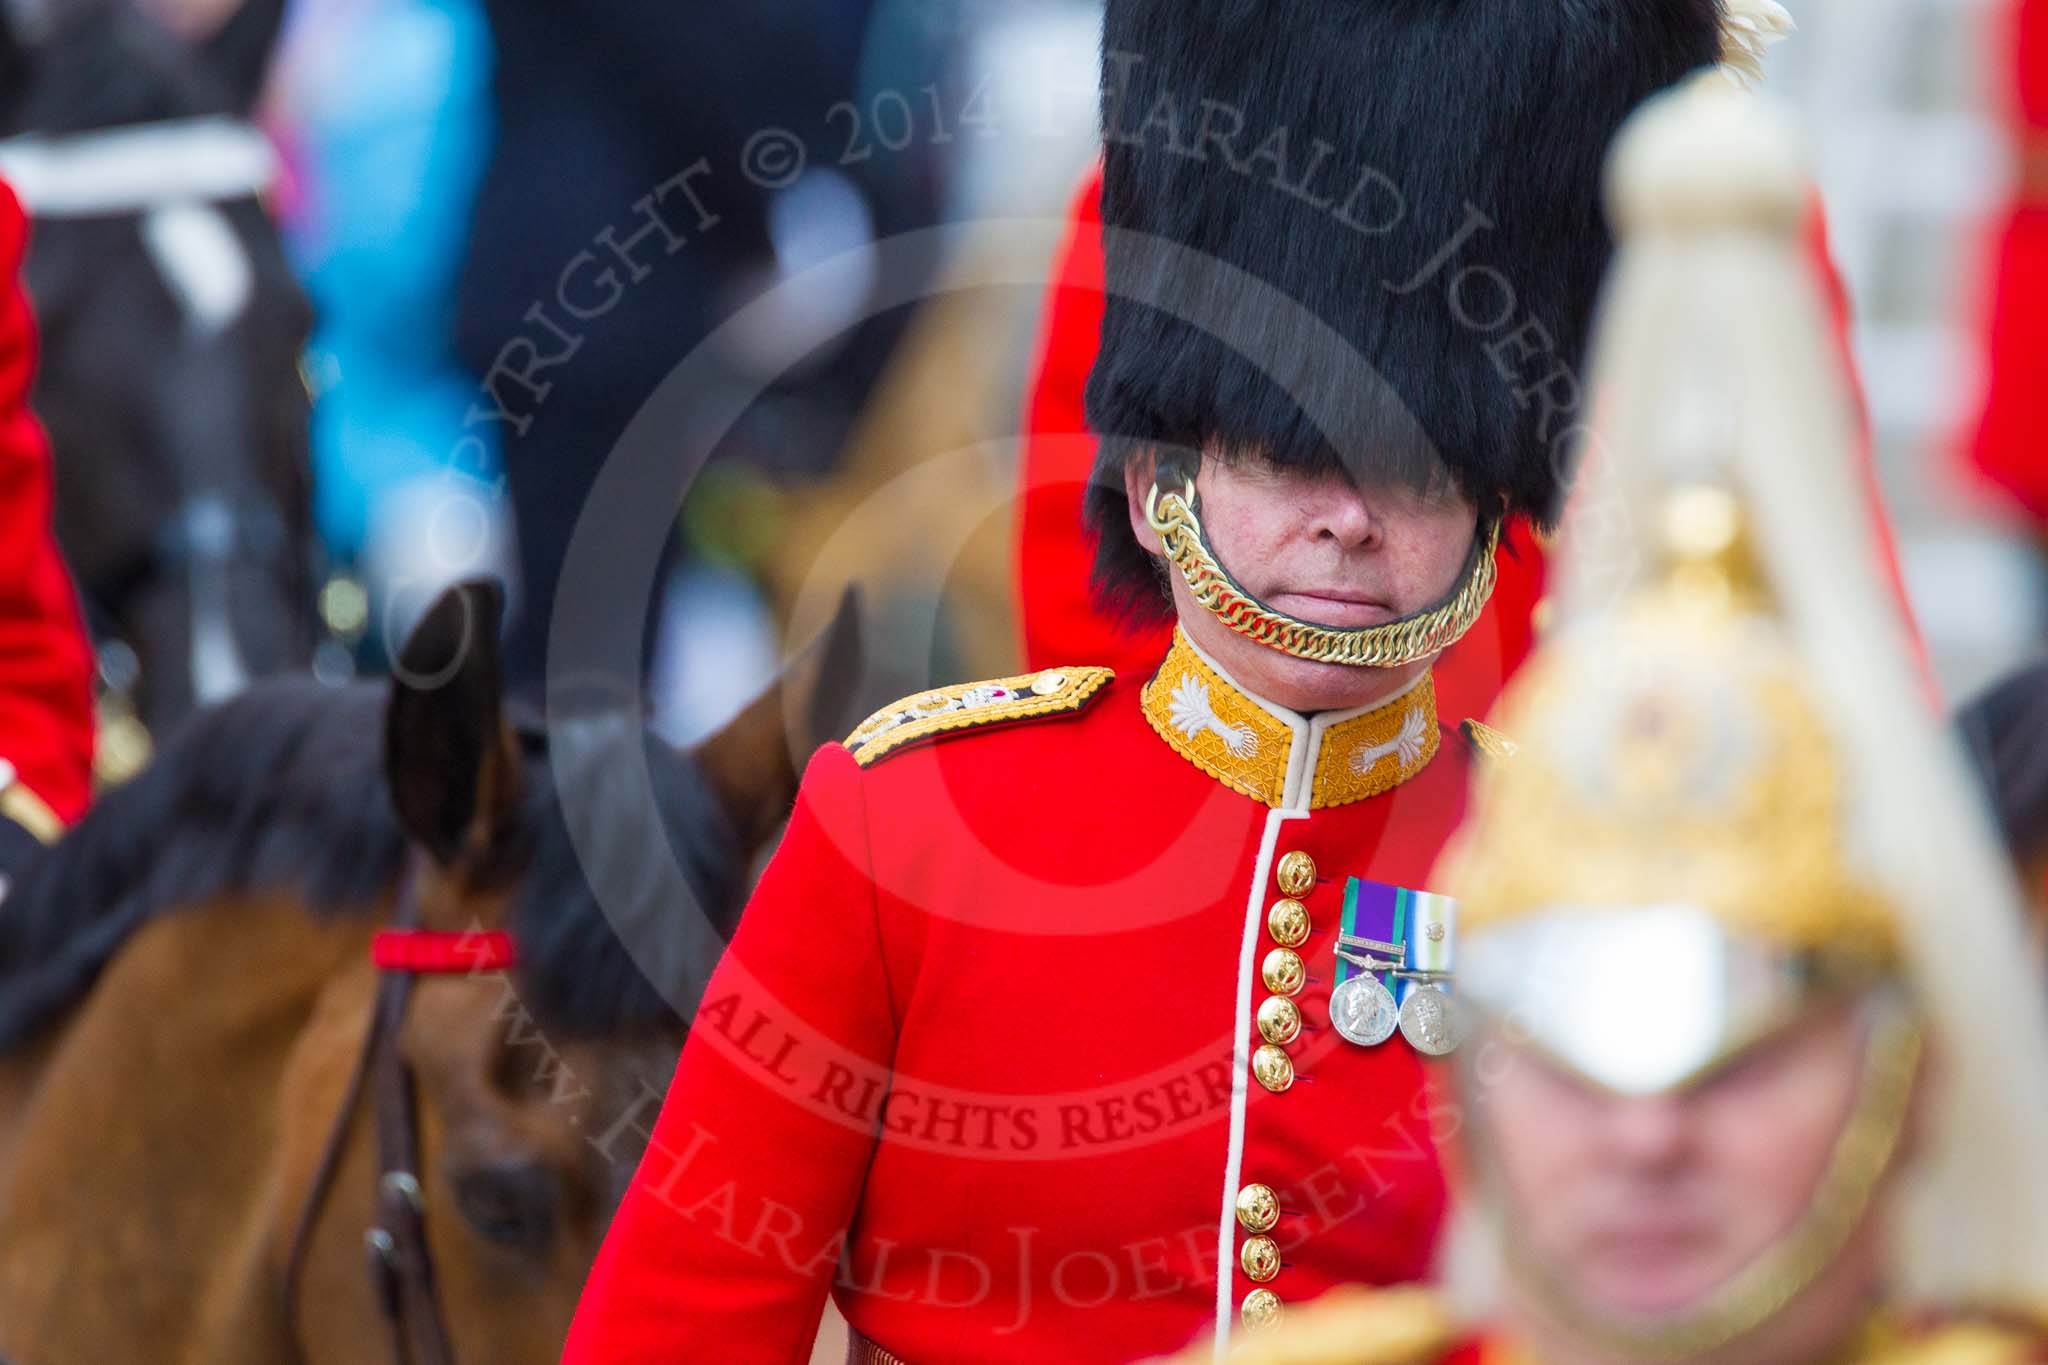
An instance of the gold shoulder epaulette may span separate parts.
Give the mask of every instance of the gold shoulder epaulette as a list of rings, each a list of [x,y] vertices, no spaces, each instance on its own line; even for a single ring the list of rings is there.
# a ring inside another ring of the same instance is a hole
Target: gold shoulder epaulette
[[[863,768],[897,750],[945,733],[1081,711],[1114,676],[1113,670],[1101,667],[1052,668],[1025,675],[934,689],[908,697],[876,712],[852,732],[844,743]]]
[[[1234,1365],[1434,1365],[1459,1346],[1458,1330],[1450,1314],[1434,1292],[1414,1286],[1372,1290],[1348,1285],[1303,1305],[1289,1306],[1278,1330],[1249,1338],[1231,1357]],[[1172,1365],[1193,1365],[1210,1360],[1214,1348],[1205,1344],[1176,1359]]]
[[[1518,752],[1519,745],[1497,730],[1475,719],[1468,719],[1460,724],[1460,731],[1475,755],[1494,761],[1499,761],[1511,758]]]

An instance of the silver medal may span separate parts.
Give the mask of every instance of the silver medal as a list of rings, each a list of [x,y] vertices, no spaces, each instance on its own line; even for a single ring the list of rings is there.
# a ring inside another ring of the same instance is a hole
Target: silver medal
[[[1427,982],[1416,985],[1399,1008],[1399,1027],[1402,1034],[1417,1051],[1429,1056],[1443,1056],[1454,1050],[1459,1042],[1459,1023],[1456,1004],[1452,997],[1433,984]]]
[[[1363,973],[1351,977],[1334,989],[1330,1002],[1330,1013],[1333,1026],[1346,1040],[1361,1046],[1377,1046],[1391,1037],[1401,1016],[1393,994],[1375,974]]]

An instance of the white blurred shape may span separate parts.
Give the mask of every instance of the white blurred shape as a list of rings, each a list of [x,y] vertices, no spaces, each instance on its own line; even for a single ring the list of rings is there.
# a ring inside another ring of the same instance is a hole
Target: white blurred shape
[[[360,568],[386,642],[403,641],[421,615],[443,589],[468,579],[489,576],[511,584],[516,576],[509,509],[496,489],[461,475],[446,472],[423,476],[397,485],[373,511]]]
[[[739,312],[720,335],[735,363],[755,375],[783,376],[862,319],[877,276],[873,217],[865,196],[851,180],[834,170],[811,170],[771,198],[768,208],[768,230],[775,257],[773,272],[755,303]],[[792,280],[808,271],[800,286],[789,287]]]
[[[664,595],[650,688],[653,713],[651,727],[672,745],[685,746],[701,740],[732,718],[776,677],[780,664],[777,634],[768,606],[751,580],[729,569],[698,562],[671,576]]]
[[[1985,529],[1969,528],[1911,534],[1899,538],[1900,565],[1907,593],[1930,654],[1938,666],[1943,693],[1950,698],[1966,697],[2018,665],[2035,651],[2048,615],[2048,587],[2044,587],[2038,560],[2026,542]]]
[[[246,309],[254,288],[253,269],[242,243],[224,214],[213,204],[186,202],[166,204],[147,211],[140,224],[140,233],[147,252],[168,289],[185,311],[189,330],[204,336],[214,335],[234,323]]]
[[[275,178],[278,160],[270,140],[255,126],[239,119],[212,116],[122,127],[108,131],[56,136],[28,135],[0,141],[0,173],[34,217],[107,216],[140,211],[167,201],[216,201],[263,194]]]

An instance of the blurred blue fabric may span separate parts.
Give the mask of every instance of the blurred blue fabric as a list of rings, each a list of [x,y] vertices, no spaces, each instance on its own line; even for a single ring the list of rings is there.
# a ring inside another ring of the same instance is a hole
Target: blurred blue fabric
[[[313,437],[317,525],[332,554],[343,562],[355,559],[372,533],[377,507],[403,484],[449,470],[489,484],[498,478],[497,454],[490,428],[464,428],[476,381],[452,353],[454,299],[478,188],[490,147],[491,36],[480,4],[468,0],[301,0],[278,75],[278,112],[298,186],[285,216],[289,245],[319,313],[307,365],[316,396]]]

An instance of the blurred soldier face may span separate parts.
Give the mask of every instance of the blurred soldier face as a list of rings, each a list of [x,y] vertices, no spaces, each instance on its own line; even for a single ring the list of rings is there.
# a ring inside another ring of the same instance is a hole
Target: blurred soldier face
[[[1489,1169],[1496,1176],[1510,1233],[1531,1263],[1547,1267],[1569,1299],[1604,1316],[1639,1320],[1683,1313],[1781,1241],[1807,1213],[1856,1101],[1866,1038],[1863,1016],[1847,1006],[1806,1020],[1681,1093],[1627,1098],[1601,1091],[1530,1050],[1500,1039],[1479,1093]],[[1783,1358],[1806,1359],[1809,1345],[1830,1343],[1857,1320],[1878,1275],[1868,1236],[1859,1236],[1830,1272],[1767,1331],[1802,1343]],[[1779,1359],[1764,1341],[1737,1342],[1741,1360]]]
[[[1401,484],[1358,488],[1339,475],[1311,476],[1250,458],[1226,461],[1205,457],[1197,481],[1202,522],[1215,555],[1246,590],[1277,611],[1318,625],[1351,628],[1384,624],[1433,606],[1455,590],[1477,534],[1477,508],[1452,489],[1427,494]],[[1367,669],[1299,660],[1241,636],[1193,599],[1179,573],[1168,571],[1179,619],[1187,634],[1239,684],[1271,702],[1305,713],[1369,705],[1393,694],[1429,668],[1429,660],[1397,669]],[[1135,533],[1146,550],[1158,556],[1163,550],[1142,516],[1153,473],[1149,460],[1132,460],[1126,475]]]

